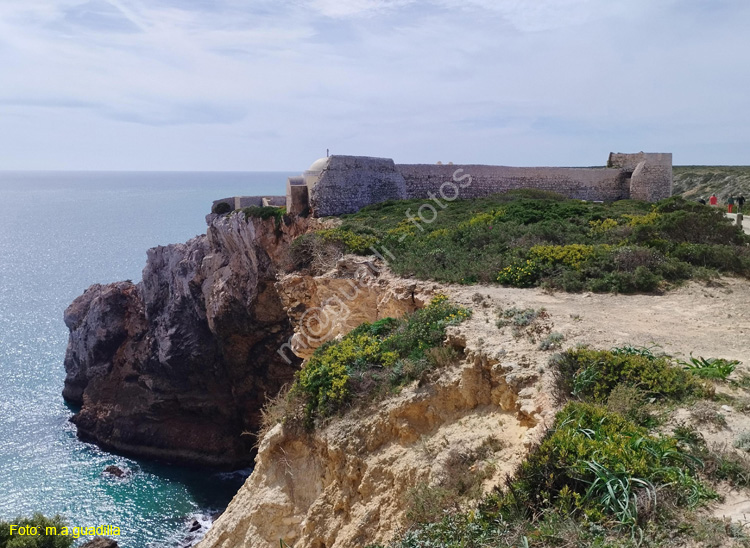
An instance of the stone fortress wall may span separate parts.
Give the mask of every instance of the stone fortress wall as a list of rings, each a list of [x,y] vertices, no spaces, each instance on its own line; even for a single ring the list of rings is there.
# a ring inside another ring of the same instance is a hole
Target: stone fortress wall
[[[213,206],[222,201],[237,209],[251,205],[286,205],[288,213],[296,215],[311,214],[316,217],[334,216],[355,212],[368,205],[390,200],[443,198],[448,200],[476,198],[520,188],[530,188],[555,192],[570,198],[593,201],[613,201],[623,199],[654,201],[671,196],[672,189],[672,153],[640,153],[633,154],[611,153],[606,167],[576,168],[554,167],[516,167],[481,165],[397,164],[391,159],[367,157],[335,155],[318,160],[300,176],[288,178],[286,196],[250,197],[235,197],[215,201]]]
[[[444,182],[454,180],[455,170],[462,170],[455,178],[467,177],[462,182],[468,183],[471,176],[471,184],[461,189],[460,198],[475,198],[519,188],[531,188],[556,192],[576,199],[610,201],[627,198],[629,190],[620,169],[610,168],[568,168],[546,167],[530,168],[480,165],[398,165],[399,169],[406,181],[407,198],[427,198],[429,193],[439,194]]]
[[[217,205],[223,202],[228,204],[232,210],[255,206],[259,207],[266,206],[271,206],[280,207],[286,205],[286,196],[236,196],[234,197],[224,198],[216,200],[212,203],[212,211],[214,211]]]

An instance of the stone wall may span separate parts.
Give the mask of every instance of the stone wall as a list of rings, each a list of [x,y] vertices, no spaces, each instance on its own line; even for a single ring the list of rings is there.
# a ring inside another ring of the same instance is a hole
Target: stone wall
[[[355,212],[368,205],[392,199],[403,199],[407,196],[405,180],[391,159],[349,156],[329,156],[325,162],[318,161],[312,166],[318,168],[309,170],[304,175],[309,192],[309,205],[316,217],[331,216]]]
[[[286,191],[286,210],[289,215],[306,215],[309,211],[309,204],[308,189],[305,183],[304,176],[288,177]]]
[[[430,194],[451,200],[457,197],[464,199],[482,197],[514,189],[527,188],[556,192],[571,198],[596,201],[612,201],[627,198],[629,194],[629,189],[620,169],[608,168],[566,168],[548,167],[528,168],[480,165],[426,165],[422,164],[404,165],[399,164],[395,166],[405,178],[407,198],[428,198]]]
[[[260,207],[266,205],[279,207],[286,205],[286,196],[236,196],[217,200],[212,203],[212,207],[211,211],[213,211],[217,204],[224,202],[228,204],[232,210],[255,206]]]

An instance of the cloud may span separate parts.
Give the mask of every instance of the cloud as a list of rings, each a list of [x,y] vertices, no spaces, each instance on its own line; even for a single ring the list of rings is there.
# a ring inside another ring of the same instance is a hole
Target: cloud
[[[125,12],[113,3],[102,0],[91,0],[85,3],[71,6],[64,9],[60,28],[71,27],[78,27],[99,32],[137,32],[141,30],[134,20],[127,16]]]
[[[0,165],[17,167],[86,167],[92,160],[85,144],[106,134],[133,136],[126,160],[113,153],[98,156],[99,161],[142,169],[247,169],[286,168],[319,156],[328,145],[335,151],[390,155],[401,161],[446,159],[490,163],[497,161],[513,164],[602,162],[609,149],[647,149],[700,152],[694,144],[710,138],[727,142],[725,158],[718,147],[707,147],[707,159],[689,158],[688,162],[726,161],[747,143],[750,112],[744,107],[750,76],[741,69],[750,40],[744,30],[750,20],[750,7],[736,2],[614,0],[338,0],[4,0],[0,4],[0,120],[23,120],[24,128],[13,127],[28,140],[14,139],[11,129],[0,132]],[[73,136],[57,144],[67,155],[38,149],[33,165],[17,163],[35,136],[56,135],[61,122]],[[205,140],[222,144],[219,150],[201,155]],[[155,158],[150,149],[162,137],[163,159]],[[252,137],[254,147],[240,146]],[[176,147],[192,150],[183,156]],[[163,164],[180,160],[184,165]]]

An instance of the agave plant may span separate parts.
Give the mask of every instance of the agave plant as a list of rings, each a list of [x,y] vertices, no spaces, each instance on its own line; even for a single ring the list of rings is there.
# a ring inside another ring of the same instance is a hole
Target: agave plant
[[[595,478],[586,492],[586,498],[594,500],[602,507],[615,516],[620,524],[635,528],[638,523],[638,495],[645,496],[654,506],[656,502],[656,487],[647,479],[632,477],[628,473],[616,472],[595,461],[585,463],[593,473]]]
[[[689,361],[678,360],[678,362],[685,369],[699,377],[706,379],[713,379],[726,380],[729,375],[735,370],[736,366],[741,363],[737,360],[729,360],[721,358],[712,358],[694,357],[691,352]]]

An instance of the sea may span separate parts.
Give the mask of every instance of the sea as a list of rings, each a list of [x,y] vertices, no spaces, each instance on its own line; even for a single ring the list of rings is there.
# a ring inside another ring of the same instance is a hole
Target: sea
[[[63,362],[68,336],[62,311],[91,284],[140,279],[148,248],[185,241],[206,231],[205,217],[215,199],[237,195],[284,194],[287,177],[295,173],[272,172],[0,172],[0,520],[10,521],[39,512],[48,515],[61,514],[72,527],[109,525],[120,528],[119,546],[126,548],[176,547],[185,540],[188,527],[196,520],[204,526],[227,505],[250,471],[220,473],[209,470],[184,468],[112,454],[77,439],[74,425],[68,422],[73,413],[60,396],[65,376]],[[127,477],[118,480],[102,472],[111,464],[130,471]]]

